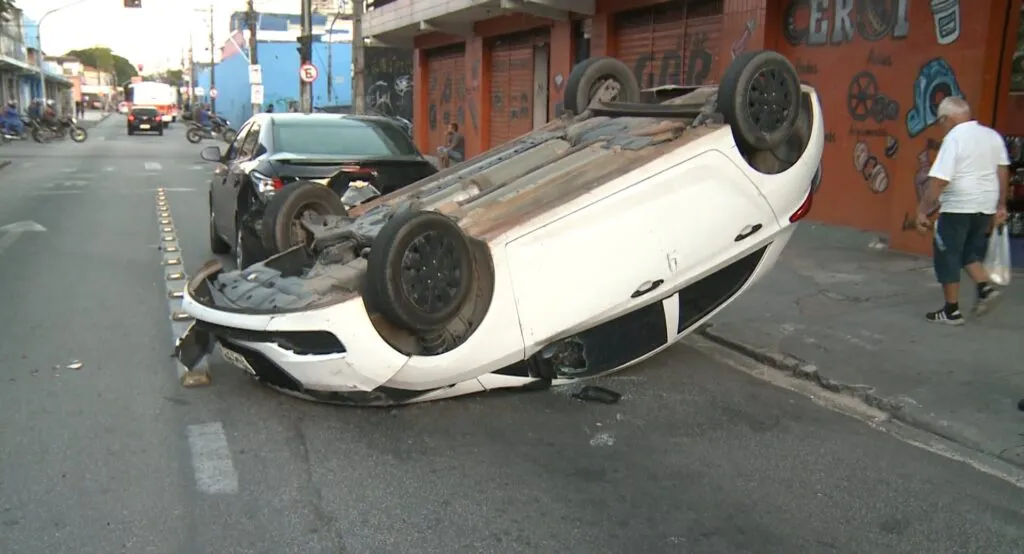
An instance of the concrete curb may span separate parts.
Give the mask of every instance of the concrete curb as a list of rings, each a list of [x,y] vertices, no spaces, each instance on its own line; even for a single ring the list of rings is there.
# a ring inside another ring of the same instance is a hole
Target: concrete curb
[[[768,351],[733,340],[714,331],[713,324],[706,324],[696,331],[708,340],[772,368],[797,378],[809,381],[828,391],[849,396],[887,413],[896,420],[986,455],[995,457],[1024,470],[1024,460],[1019,456],[1005,450],[997,451],[987,447],[975,439],[970,437],[970,433],[916,405],[897,398],[888,397],[875,393],[874,386],[842,383],[821,374],[818,367],[791,355]]]
[[[100,119],[96,120],[81,121],[79,123],[82,127],[87,129],[93,127],[102,122],[113,114],[110,112],[106,112]]]

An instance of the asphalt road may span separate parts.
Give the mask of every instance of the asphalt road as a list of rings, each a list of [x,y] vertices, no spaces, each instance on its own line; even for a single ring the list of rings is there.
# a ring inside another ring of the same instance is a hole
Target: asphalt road
[[[860,421],[737,370],[728,355],[690,341],[603,383],[626,395],[618,405],[580,403],[561,390],[487,395],[400,409],[353,409],[311,404],[269,391],[222,362],[214,362],[211,387],[183,390],[169,355],[172,347],[154,198],[156,187],[166,188],[189,273],[209,257],[205,180],[209,170],[177,125],[164,136],[126,137],[120,115],[93,127],[87,144],[0,145],[0,157],[13,163],[0,171],[0,227],[20,222],[20,237],[0,232],[0,304],[4,320],[0,351],[0,550],[3,554],[221,553],[754,553],[1019,553],[1024,551],[1024,491],[998,478],[894,438]]]

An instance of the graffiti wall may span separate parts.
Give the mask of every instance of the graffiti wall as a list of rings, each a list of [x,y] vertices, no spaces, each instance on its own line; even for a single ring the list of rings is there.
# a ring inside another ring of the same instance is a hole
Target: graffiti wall
[[[965,0],[934,0],[930,2],[903,0],[784,0],[780,48],[794,63],[803,80],[819,88],[827,129],[824,171],[825,178],[811,217],[821,220],[891,233],[892,245],[921,251],[927,239],[901,229],[906,214],[913,214],[942,135],[935,125],[937,104],[946,96],[959,95],[973,103],[981,97],[988,17],[987,1],[972,0],[978,9],[964,9]]]
[[[400,117],[412,123],[413,117],[413,49],[374,46],[366,48],[364,57],[365,105],[386,115]]]

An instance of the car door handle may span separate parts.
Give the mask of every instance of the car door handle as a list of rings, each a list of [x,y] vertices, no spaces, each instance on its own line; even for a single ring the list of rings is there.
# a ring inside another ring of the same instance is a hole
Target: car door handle
[[[665,281],[661,279],[653,281],[647,281],[643,283],[630,295],[634,299],[647,294],[651,292],[661,286]]]
[[[743,228],[738,235],[734,238],[734,242],[739,242],[744,240],[757,233],[763,228],[763,224],[757,223],[759,224],[749,225]]]

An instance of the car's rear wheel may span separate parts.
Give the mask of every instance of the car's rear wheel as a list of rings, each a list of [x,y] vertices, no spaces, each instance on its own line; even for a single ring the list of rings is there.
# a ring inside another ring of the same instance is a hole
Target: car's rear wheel
[[[595,57],[580,63],[574,67],[568,78],[564,94],[564,108],[574,114],[579,114],[586,110],[593,100],[598,97],[605,102],[638,102],[641,94],[639,83],[630,68],[619,60],[608,57]],[[604,87],[608,84],[607,91]]]
[[[336,192],[321,184],[309,181],[299,181],[285,186],[276,192],[268,204],[264,215],[261,238],[263,245],[271,254],[281,252],[299,244],[308,243],[311,237],[300,221],[309,212],[319,215],[342,215],[347,212]]]
[[[210,198],[209,219],[209,238],[211,251],[215,254],[227,254],[231,252],[231,245],[221,238],[216,229],[215,220],[215,212],[212,206],[212,197]]]
[[[800,79],[793,65],[783,56],[777,52],[764,50],[745,53],[733,60],[726,70],[718,90],[718,106],[726,121],[730,126],[737,145],[745,152],[772,150],[786,143],[795,128],[800,112]]]
[[[161,127],[158,131],[158,135],[161,136],[165,135],[164,134],[164,129],[162,128]]]
[[[379,231],[372,244],[369,256],[363,294],[364,300],[370,309],[379,313],[393,325],[417,333],[430,333],[444,328],[463,310],[474,288],[474,266],[472,252],[467,238],[455,221],[438,212],[409,210],[396,213]]]

